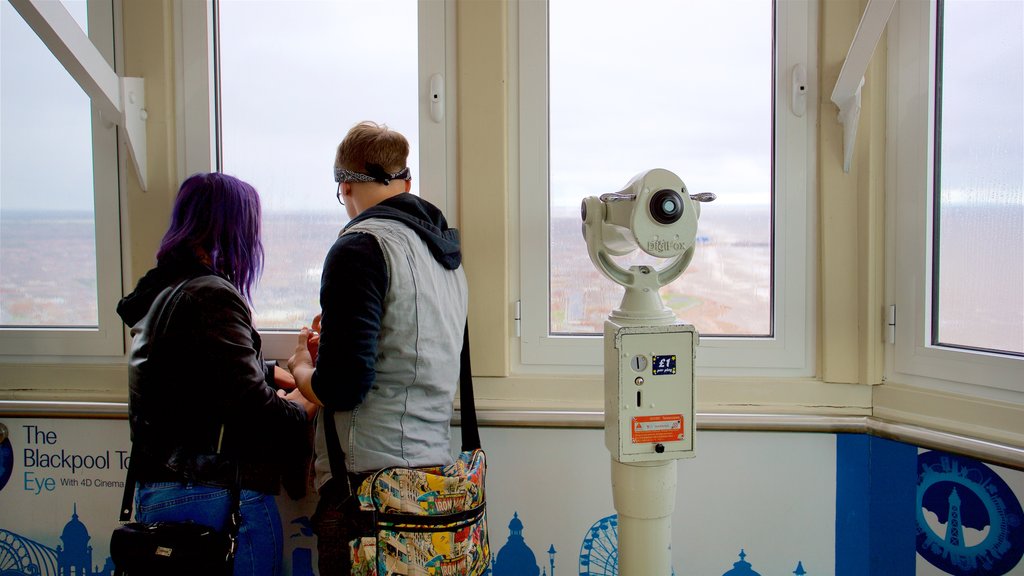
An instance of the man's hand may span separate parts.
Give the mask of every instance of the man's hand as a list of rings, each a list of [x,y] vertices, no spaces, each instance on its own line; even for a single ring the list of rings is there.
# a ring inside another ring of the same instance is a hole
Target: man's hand
[[[310,350],[310,340],[313,334],[308,327],[302,327],[298,336],[298,342],[292,356],[288,359],[288,370],[293,376],[297,376],[296,371],[305,369],[312,370],[314,366],[313,356]],[[316,335],[317,347],[319,340],[319,334]]]
[[[312,357],[309,348],[309,343],[311,332],[308,327],[303,327],[299,332],[297,345],[293,354],[288,361],[288,368],[294,379],[297,388],[306,399],[318,406],[322,405],[312,390],[311,384],[312,376],[315,370]],[[314,323],[319,324],[318,319]]]
[[[309,352],[313,363],[315,364],[318,352],[320,337],[320,328],[321,314],[317,314],[312,321],[311,332],[307,340],[307,349]]]

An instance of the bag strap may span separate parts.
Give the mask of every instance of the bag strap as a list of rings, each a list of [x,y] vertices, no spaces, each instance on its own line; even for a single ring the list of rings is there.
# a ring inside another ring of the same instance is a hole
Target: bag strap
[[[462,451],[472,451],[481,447],[472,381],[472,372],[470,358],[468,323],[468,319],[464,331],[463,345],[460,360],[460,409],[462,444]],[[332,476],[338,480],[344,479],[345,495],[352,496],[353,490],[348,475],[344,452],[341,448],[333,410],[324,409],[325,439]]]
[[[132,512],[136,481],[137,457],[140,452],[133,441],[130,454],[129,462],[122,499],[120,517],[120,522],[129,522]],[[150,338],[151,342],[166,328],[169,305],[185,285],[192,278],[186,278],[180,282],[163,297],[158,296],[151,306],[150,313],[158,305],[159,309]]]
[[[123,523],[130,521],[133,508],[136,486],[137,466],[138,456],[141,452],[136,443],[132,442],[121,505],[119,520]],[[234,476],[231,488],[231,500],[229,512],[230,525],[229,534],[232,543],[231,552],[233,557],[237,544],[237,534],[241,525],[240,508],[240,497],[241,487],[240,468],[237,463],[234,467]],[[160,310],[157,316],[150,342],[151,348],[156,336],[166,329],[170,313],[168,309],[185,284],[193,278],[186,278],[177,284],[160,303]],[[225,426],[222,423],[217,441],[216,453],[220,455]]]
[[[119,519],[122,523],[130,521],[133,506],[133,502],[136,485],[135,472],[138,450],[133,442],[129,458],[129,462],[122,499]]]
[[[464,338],[460,361],[460,412],[462,439],[462,451],[471,451],[482,448],[479,433],[472,382],[472,374],[469,343],[468,324],[467,320],[464,333]]]

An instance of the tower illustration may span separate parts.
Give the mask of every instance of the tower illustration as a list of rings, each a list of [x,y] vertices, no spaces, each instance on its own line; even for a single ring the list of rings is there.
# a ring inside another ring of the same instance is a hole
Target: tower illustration
[[[742,548],[739,554],[739,561],[732,563],[734,567],[722,576],[760,576],[760,574],[752,569],[752,564],[746,561],[745,559],[747,555]]]
[[[526,544],[523,535],[524,526],[516,511],[509,525],[509,536],[507,542],[499,551],[495,557],[492,572],[494,576],[539,576],[541,570],[537,562],[535,554]]]
[[[961,500],[955,487],[954,487],[949,497],[949,506],[946,535],[944,541],[952,547],[963,547],[963,540],[961,514],[960,508],[961,504]]]
[[[60,537],[64,546],[58,546],[57,553],[59,564],[59,575],[64,576],[92,574],[91,568],[93,548],[89,544],[91,538],[86,527],[79,519],[77,512],[77,504],[74,504],[72,518],[65,526]]]

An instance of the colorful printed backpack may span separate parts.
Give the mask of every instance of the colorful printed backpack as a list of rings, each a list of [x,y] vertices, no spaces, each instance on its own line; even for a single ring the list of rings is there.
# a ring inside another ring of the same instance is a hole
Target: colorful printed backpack
[[[462,451],[458,460],[446,467],[425,469],[387,468],[379,471],[364,481],[358,490],[361,509],[372,514],[374,521],[374,536],[355,540],[350,544],[353,576],[421,575],[426,576],[475,576],[485,573],[491,561],[487,532],[485,501],[485,484],[486,460],[483,450]]]

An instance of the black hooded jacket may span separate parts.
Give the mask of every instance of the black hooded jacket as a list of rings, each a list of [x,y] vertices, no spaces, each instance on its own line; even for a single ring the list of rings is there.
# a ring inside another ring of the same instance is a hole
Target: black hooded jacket
[[[132,439],[139,461],[135,463],[138,481],[198,481],[221,485],[231,484],[234,463],[239,465],[243,488],[270,494],[279,493],[283,449],[296,446],[306,434],[306,414],[300,406],[277,396],[269,366],[262,361],[260,336],[253,327],[250,310],[245,300],[229,281],[200,264],[167,257],[141,279],[134,291],[118,303],[117,312],[132,332],[132,348],[129,361],[129,416]],[[162,321],[158,318],[160,309],[165,311]],[[178,291],[173,289],[186,280]]]
[[[363,400],[375,380],[375,366],[384,300],[388,290],[388,268],[383,252],[376,238],[369,234],[355,233],[339,236],[326,256],[321,282],[320,299],[322,315],[320,349],[312,382],[313,391],[326,407],[339,411],[351,410]],[[429,202],[409,193],[402,193],[387,199],[361,213],[346,225],[345,230],[357,223],[370,218],[384,218],[401,222],[413,230],[427,245],[435,260],[448,270],[455,270],[461,265],[462,257],[458,230],[449,227],[441,211]]]

